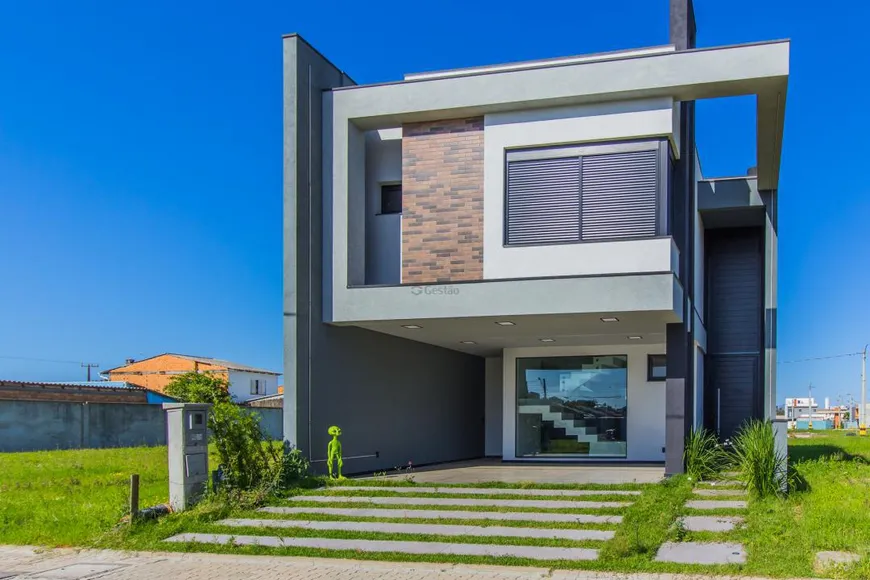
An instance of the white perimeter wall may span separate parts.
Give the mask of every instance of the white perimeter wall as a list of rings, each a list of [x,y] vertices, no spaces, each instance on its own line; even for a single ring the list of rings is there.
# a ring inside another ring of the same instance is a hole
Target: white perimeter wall
[[[276,375],[229,370],[229,392],[233,396],[235,401],[240,402],[246,401],[250,399],[267,395],[272,395],[277,393],[278,381],[279,377]],[[258,395],[252,395],[250,392],[250,380],[258,378],[261,382],[265,381],[266,389]]]
[[[647,381],[647,354],[665,354],[665,344],[630,346],[622,345],[587,347],[536,347],[504,349],[503,414],[503,460],[517,459],[515,453],[516,409],[516,359],[521,357],[604,355],[628,355],[627,388],[628,392],[627,425],[627,456],[625,461],[664,461],[665,456],[662,450],[665,444],[665,381]],[[540,458],[549,461],[573,461],[584,460],[581,456],[562,460],[554,458]],[[520,458],[531,461],[535,459]],[[587,459],[591,462],[596,459]]]
[[[366,266],[365,270],[366,284],[400,284],[401,268],[401,213],[380,215],[381,203],[380,189],[382,184],[402,183],[402,128],[369,131],[366,135],[366,182],[365,193],[366,197],[365,236],[366,249],[365,254]]]
[[[485,116],[484,147],[484,279],[490,279],[664,271],[672,269],[670,240],[642,240],[517,247],[504,247],[504,179],[505,149],[573,144],[667,136],[673,141],[674,121],[672,98],[633,101],[493,114]]]

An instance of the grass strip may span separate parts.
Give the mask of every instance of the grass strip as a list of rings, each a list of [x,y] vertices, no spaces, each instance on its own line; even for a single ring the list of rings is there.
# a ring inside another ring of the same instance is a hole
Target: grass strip
[[[660,485],[649,489],[624,513],[624,521],[617,529],[616,536],[605,544],[601,555],[602,559],[610,561],[635,562],[649,561],[653,559],[660,545],[667,539],[669,530],[680,513],[684,503],[691,495],[691,486],[685,477],[677,476],[665,481]]]

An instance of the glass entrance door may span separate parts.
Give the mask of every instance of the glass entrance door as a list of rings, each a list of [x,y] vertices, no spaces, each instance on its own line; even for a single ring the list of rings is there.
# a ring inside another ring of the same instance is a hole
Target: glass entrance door
[[[565,455],[594,458],[626,458],[627,380],[627,355],[607,355],[600,356],[538,357],[517,359],[516,388],[516,457],[560,456]]]

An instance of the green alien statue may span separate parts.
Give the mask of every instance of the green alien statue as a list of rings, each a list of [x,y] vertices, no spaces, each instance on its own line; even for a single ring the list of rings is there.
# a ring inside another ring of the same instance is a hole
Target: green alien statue
[[[330,426],[327,433],[333,437],[328,445],[328,451],[327,449],[328,458],[327,460],[328,474],[331,479],[344,479],[341,472],[343,466],[342,451],[341,443],[338,438],[341,434],[341,429],[337,426]],[[337,460],[337,474],[333,477],[333,462]]]

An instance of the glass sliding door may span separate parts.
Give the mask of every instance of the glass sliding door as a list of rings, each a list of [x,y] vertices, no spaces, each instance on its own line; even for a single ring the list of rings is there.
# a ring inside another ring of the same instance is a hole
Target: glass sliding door
[[[531,457],[561,455],[595,458],[626,458],[627,378],[627,357],[623,355],[594,356],[538,357],[517,359],[516,386],[516,457]]]

